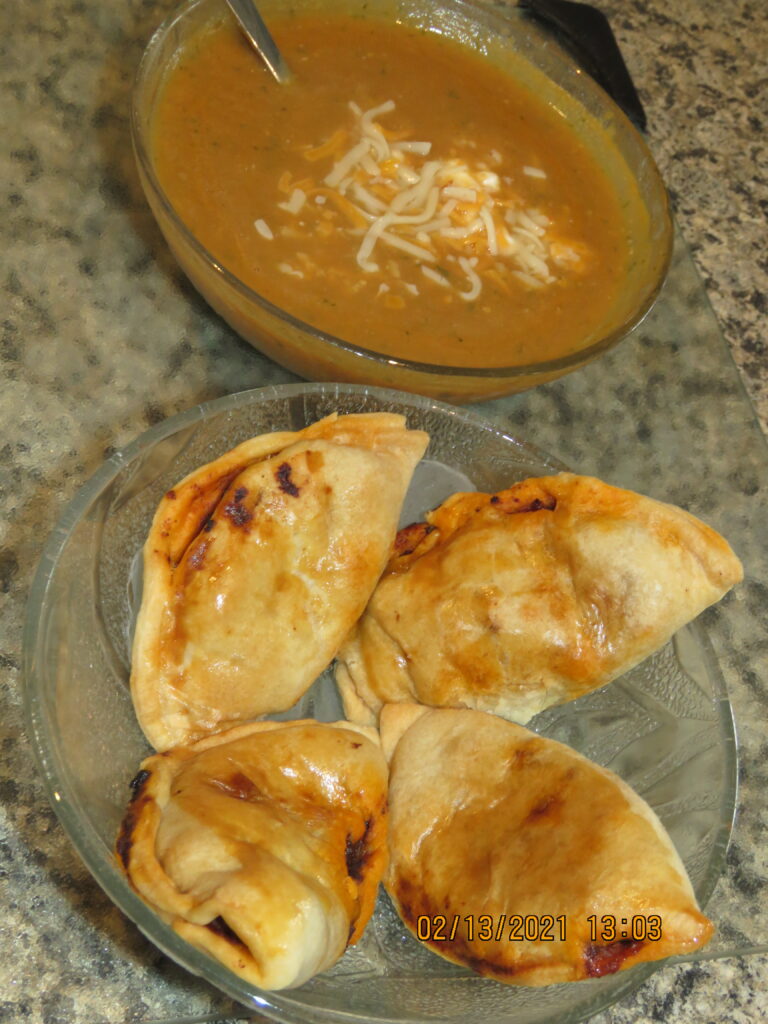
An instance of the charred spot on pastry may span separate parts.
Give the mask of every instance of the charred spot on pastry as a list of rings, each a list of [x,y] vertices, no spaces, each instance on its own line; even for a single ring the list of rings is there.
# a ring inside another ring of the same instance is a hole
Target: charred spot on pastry
[[[372,824],[372,820],[368,818],[365,822],[365,829],[362,836],[355,841],[349,834],[346,840],[345,857],[348,876],[357,882],[363,882],[365,867],[371,852],[368,845],[368,839]]]
[[[607,945],[589,945],[585,948],[584,959],[586,973],[588,977],[599,977],[617,972],[626,959],[635,954],[646,943],[630,939],[623,939]]]
[[[132,803],[134,801],[139,797],[151,775],[150,771],[142,768],[134,777],[129,784],[132,793],[130,799]]]
[[[555,496],[539,490],[539,496],[531,498],[529,488],[513,488],[508,491],[493,495],[490,499],[490,504],[498,507],[501,512],[511,514],[534,512],[542,510],[554,511],[557,505],[557,500]]]
[[[136,824],[135,817],[129,813],[127,813],[121,825],[119,833],[116,842],[116,853],[125,869],[128,870],[131,850],[133,843],[133,832]]]
[[[128,808],[121,823],[115,847],[116,852],[125,869],[128,869],[133,840],[134,832],[146,802],[149,798],[144,795],[144,790],[147,782],[151,775],[150,771],[143,769],[130,781],[130,787],[132,791]]]
[[[199,483],[194,482],[189,485],[192,495],[191,504],[196,509],[200,507],[199,526],[190,540],[190,544],[194,542],[195,537],[202,532],[209,532],[215,524],[212,515],[218,504],[222,499],[230,485],[240,472],[242,467],[237,467],[221,478],[209,482],[205,487],[201,487]],[[185,549],[173,553],[170,563],[174,569],[180,564],[185,555]],[[177,492],[169,492],[175,497]],[[169,524],[173,524],[173,520],[168,520]]]
[[[530,501],[524,503],[518,504],[519,499],[515,499],[515,507],[509,508],[505,510],[512,513],[526,513],[544,510],[554,511],[556,507],[557,503],[555,496],[547,496],[543,498],[536,498]]]
[[[169,500],[176,500],[177,495],[175,490],[171,489],[165,493],[165,498]]]
[[[424,522],[418,522],[409,525],[399,530],[395,538],[394,551],[395,555],[399,557],[405,557],[412,554],[422,540],[437,528]]]
[[[248,494],[248,489],[241,486],[234,491],[232,498],[224,507],[223,512],[234,526],[239,527],[245,527],[253,518],[253,513],[246,508],[242,503]]]
[[[556,499],[552,496],[548,496],[547,499],[534,499],[525,509],[525,511],[538,511],[543,509],[550,510],[554,510],[557,504]]]
[[[209,545],[209,541],[206,540],[199,543],[191,550],[187,562],[188,568],[192,570],[198,570],[202,568]]]
[[[232,945],[246,948],[245,944],[237,934],[220,915],[210,921],[206,926],[214,934],[224,939]]]
[[[279,465],[275,471],[275,477],[281,491],[293,497],[298,497],[300,493],[299,487],[292,481],[292,470],[291,466],[288,462],[284,462]]]
[[[134,795],[122,820],[115,847],[116,852],[125,869],[128,870],[130,857],[134,839],[134,833],[147,799],[136,800]]]

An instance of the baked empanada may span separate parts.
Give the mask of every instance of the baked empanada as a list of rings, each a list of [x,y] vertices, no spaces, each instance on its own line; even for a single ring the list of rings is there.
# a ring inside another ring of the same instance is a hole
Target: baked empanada
[[[234,972],[263,989],[294,987],[333,964],[361,935],[374,907],[378,885],[386,864],[387,766],[375,731],[342,723],[327,724],[305,721],[251,723],[145,759],[133,784],[134,793],[117,839],[117,854],[135,890],[186,940],[216,957]]]
[[[698,950],[711,938],[713,926],[700,911],[684,867],[670,839],[650,807],[618,777],[566,747],[488,713],[402,704],[385,706],[381,714],[382,743],[390,761],[389,816],[390,863],[384,883],[407,927],[439,955],[504,983],[525,985],[545,985],[601,976],[647,961]]]
[[[145,545],[143,596],[134,639],[131,690],[138,720],[150,743],[160,751],[206,734],[293,706],[332,659],[344,637],[363,610],[390,553],[403,500],[413,472],[429,441],[425,433],[406,429],[404,417],[384,412],[326,418],[300,431],[266,434],[248,441],[186,477],[162,498]]]
[[[683,510],[586,477],[562,474],[524,481],[498,494],[456,494],[427,516],[427,521],[399,531],[395,552],[363,616],[339,652],[336,675],[348,719],[371,723],[386,702],[414,701],[431,706],[472,707],[524,723],[544,708],[571,700],[608,683],[660,647],[678,630],[742,578],[741,564],[721,536]]]

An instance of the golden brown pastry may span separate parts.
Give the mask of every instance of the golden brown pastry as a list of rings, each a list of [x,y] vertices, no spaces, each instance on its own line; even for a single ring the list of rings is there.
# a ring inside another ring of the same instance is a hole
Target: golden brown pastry
[[[504,983],[539,986],[601,976],[647,961],[699,950],[712,936],[713,926],[699,910],[686,871],[670,839],[650,807],[619,778],[566,747],[495,716],[471,710],[430,709],[417,705],[386,705],[381,714],[382,743],[390,760],[389,866],[384,882],[406,926],[437,954]]]
[[[131,690],[137,717],[150,743],[159,751],[244,721],[292,707],[333,658],[343,638],[360,615],[391,551],[404,494],[429,439],[425,433],[407,430],[403,416],[385,413],[328,417],[300,431],[262,435],[244,443],[186,477],[162,498],[144,549],[144,591],[134,639]]]
[[[663,645],[678,630],[742,578],[741,564],[721,536],[683,510],[586,477],[562,474],[524,481],[498,494],[456,494],[427,516],[427,522],[410,526],[398,534],[395,552],[363,616],[339,652],[336,675],[348,719],[371,723],[386,702],[414,701],[431,706],[472,707],[524,723],[545,707],[571,700],[608,683]]]
[[[304,720],[283,723],[265,722],[246,724],[145,760],[133,784],[134,792],[117,840],[117,854],[135,890],[186,940],[217,958],[238,975],[266,990],[293,987],[331,966],[360,937],[373,910],[379,881],[386,865],[387,769],[376,732],[344,723],[325,724]]]

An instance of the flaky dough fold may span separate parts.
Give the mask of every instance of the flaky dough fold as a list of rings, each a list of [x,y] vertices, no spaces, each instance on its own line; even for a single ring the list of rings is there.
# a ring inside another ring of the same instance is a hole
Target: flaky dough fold
[[[131,883],[144,900],[186,940],[217,958],[234,972],[262,989],[292,988],[331,966],[361,935],[373,911],[379,882],[386,864],[387,766],[375,731],[343,723],[301,721],[250,723],[146,759],[133,784],[134,793],[117,839],[117,856]]]
[[[523,723],[548,706],[572,700],[615,679],[663,645],[673,633],[725,594],[743,576],[740,562],[721,535],[682,509],[583,476],[563,474],[524,481],[496,494],[455,494],[420,523],[400,531],[394,554],[363,615],[339,652],[336,674],[348,719],[373,724],[384,702],[414,701],[431,706],[476,708]]]
[[[363,610],[392,548],[404,495],[429,439],[423,432],[407,430],[404,417],[388,413],[330,416],[300,431],[266,434],[248,441],[189,475],[162,497],[144,549],[143,596],[134,639],[131,684],[134,707],[143,732],[158,751],[236,724],[292,707],[333,658],[344,637]]]

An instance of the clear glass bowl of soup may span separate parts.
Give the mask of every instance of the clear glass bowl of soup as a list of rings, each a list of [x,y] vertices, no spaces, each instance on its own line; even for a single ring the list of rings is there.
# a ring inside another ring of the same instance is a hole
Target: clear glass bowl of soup
[[[297,0],[288,13],[272,0],[260,6],[294,74],[289,85],[275,83],[218,0],[190,0],[157,30],[146,49],[135,87],[131,125],[140,176],[148,201],[178,263],[208,302],[248,343],[303,378],[389,386],[459,403],[499,396],[549,381],[594,359],[627,335],[650,309],[664,281],[671,253],[672,233],[666,190],[645,141],[609,97],[516,8],[502,13],[462,0],[373,0],[362,10],[350,0]]]

